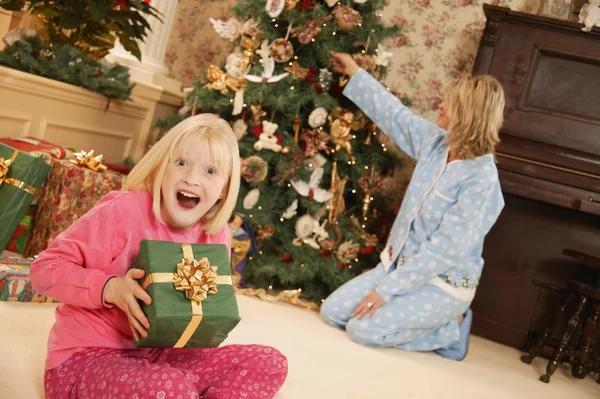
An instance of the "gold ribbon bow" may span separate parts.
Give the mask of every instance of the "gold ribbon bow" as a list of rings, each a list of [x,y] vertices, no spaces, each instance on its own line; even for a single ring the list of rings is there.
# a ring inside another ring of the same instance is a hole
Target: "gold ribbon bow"
[[[103,164],[103,155],[94,156],[94,149],[86,153],[83,149],[82,151],[74,154],[72,159],[70,159],[70,162],[76,165],[85,167],[90,169],[94,171],[103,171],[108,168]]]
[[[183,256],[182,262],[177,265],[177,271],[174,273],[149,273],[140,286],[145,290],[151,283],[173,283],[176,290],[184,292],[186,298],[190,300],[192,308],[192,318],[174,348],[181,348],[185,346],[198,327],[203,317],[202,302],[206,299],[208,295],[218,293],[218,284],[232,285],[232,278],[228,275],[217,275],[217,266],[211,266],[208,258],[203,258],[199,261],[194,259],[192,247],[190,244],[182,244]]]
[[[218,292],[217,279],[217,267],[211,266],[208,258],[203,258],[199,261],[192,258],[184,258],[177,266],[177,271],[173,277],[173,283],[176,290],[184,292],[187,299],[191,300],[198,304],[205,300],[208,294],[215,294]]]
[[[0,187],[4,183],[9,184],[34,196],[37,194],[38,190],[35,188],[26,184],[22,181],[12,178],[8,177],[9,168],[16,158],[19,152],[18,150],[15,150],[11,156],[11,158],[7,159],[0,157]]]

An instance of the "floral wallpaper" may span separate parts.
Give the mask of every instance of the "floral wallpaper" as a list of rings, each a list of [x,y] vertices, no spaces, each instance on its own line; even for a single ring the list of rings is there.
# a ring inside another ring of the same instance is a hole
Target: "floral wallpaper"
[[[434,121],[437,117],[438,106],[441,102],[441,89],[444,82],[460,73],[471,71],[473,66],[485,24],[485,18],[482,7],[484,3],[507,7],[520,12],[537,13],[539,6],[539,0],[493,0],[489,1],[467,0],[405,0],[401,1],[390,1],[384,12],[384,18],[390,23],[399,24],[403,33],[391,43],[394,54],[386,82],[391,87],[411,99],[414,112]]]

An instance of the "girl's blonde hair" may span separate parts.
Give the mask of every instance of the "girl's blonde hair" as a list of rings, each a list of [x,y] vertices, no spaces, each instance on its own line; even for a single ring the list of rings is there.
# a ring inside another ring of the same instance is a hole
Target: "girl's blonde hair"
[[[457,151],[457,156],[461,159],[472,159],[483,155],[495,153],[495,146],[500,142],[499,132],[502,125],[505,102],[504,92],[502,86],[494,77],[487,75],[472,76],[467,75],[448,81],[444,89],[450,119],[450,123],[448,127],[449,137],[448,147],[452,150]]]
[[[189,139],[201,139],[205,141],[209,148],[213,159],[226,174],[227,180],[224,190],[225,196],[216,203],[206,214],[202,219],[205,231],[209,234],[214,234],[220,231],[230,218],[237,200],[240,184],[240,160],[237,140],[229,124],[215,114],[200,114],[188,118],[176,125],[161,139],[154,145],[129,174],[125,186],[125,190],[147,190],[153,198],[153,212],[156,218],[162,221],[161,206],[162,201],[161,188],[163,177],[175,150]]]

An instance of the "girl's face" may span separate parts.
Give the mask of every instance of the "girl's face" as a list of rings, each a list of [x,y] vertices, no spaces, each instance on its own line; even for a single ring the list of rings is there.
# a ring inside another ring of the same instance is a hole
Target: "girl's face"
[[[439,106],[440,112],[439,118],[437,124],[440,128],[447,129],[450,124],[450,117],[447,103],[446,102],[442,102]]]
[[[173,228],[180,229],[188,229],[197,224],[224,194],[224,189],[227,182],[227,171],[222,169],[212,157],[207,143],[204,139],[192,138],[179,143],[175,150],[165,172],[161,186],[162,202],[161,210],[163,219]]]

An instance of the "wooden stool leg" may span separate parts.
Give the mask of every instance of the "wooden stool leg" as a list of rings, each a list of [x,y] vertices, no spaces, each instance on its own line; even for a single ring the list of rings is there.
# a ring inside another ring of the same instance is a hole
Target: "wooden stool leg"
[[[531,364],[534,358],[539,355],[544,345],[549,339],[549,338],[558,325],[562,324],[563,321],[566,316],[566,310],[570,303],[576,300],[577,296],[575,293],[569,293],[561,306],[556,312],[553,317],[551,322],[545,329],[542,334],[534,345],[530,349],[529,354],[521,356],[522,361],[527,364]]]
[[[581,294],[576,310],[570,319],[569,322],[558,347],[555,351],[547,366],[546,373],[540,377],[540,380],[546,383],[549,383],[551,377],[555,372],[559,362],[563,356],[571,337],[579,323],[579,319],[588,298]]]
[[[584,328],[583,336],[581,344],[576,354],[572,368],[572,375],[577,378],[582,379],[586,377],[593,360],[593,352],[599,327],[600,327],[600,300],[595,300],[590,316],[586,322]]]

